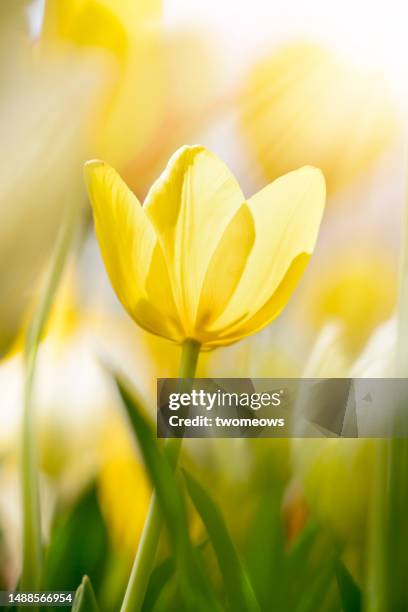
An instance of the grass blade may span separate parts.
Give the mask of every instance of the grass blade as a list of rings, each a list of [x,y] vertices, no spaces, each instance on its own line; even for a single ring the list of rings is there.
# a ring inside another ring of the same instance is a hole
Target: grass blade
[[[314,521],[309,521],[305,526],[286,554],[284,565],[282,582],[281,586],[284,599],[288,608],[297,612],[311,612],[318,608],[324,611],[323,600],[333,588],[338,600],[338,594],[335,588],[335,565],[339,557],[339,548],[322,530]]]
[[[72,612],[99,612],[99,608],[96,599],[89,577],[85,575],[83,578],[81,583],[76,592],[76,593],[72,609]]]
[[[248,572],[260,606],[264,610],[272,608],[278,610],[283,607],[282,588],[282,574],[285,554],[284,547],[285,543],[283,523],[281,513],[281,504],[282,496],[280,491],[276,491],[273,495],[269,493],[262,495],[249,532],[247,551],[246,555]]]
[[[151,575],[146,593],[145,599],[143,603],[142,612],[149,612],[154,609],[154,607],[160,595],[166,584],[173,576],[176,569],[175,557],[171,556],[164,559],[154,570]],[[209,540],[206,540],[196,548],[197,552],[203,549],[207,544]]]
[[[91,486],[82,493],[73,506],[69,508],[55,521],[51,531],[49,544],[46,553],[44,563],[43,588],[48,591],[74,590],[81,581],[82,577],[86,574],[90,576],[94,587],[98,593],[105,580],[106,562],[109,555],[109,539],[106,527],[99,505],[95,486]]]
[[[22,503],[23,508],[22,569],[20,587],[22,591],[38,590],[41,582],[43,557],[41,534],[40,499],[39,493],[38,472],[37,443],[35,435],[35,420],[33,394],[39,346],[62,275],[76,225],[78,205],[74,205],[68,208],[54,251],[46,283],[28,329],[25,344],[25,371],[23,413],[21,428],[21,469]]]
[[[149,612],[154,609],[154,607],[165,585],[174,574],[175,570],[175,562],[173,557],[168,557],[156,567],[151,575],[142,608],[142,612]]]
[[[202,486],[187,472],[183,471],[187,485],[188,492],[207,530],[211,542],[218,560],[219,566],[224,579],[225,587],[230,607],[235,612],[258,612],[260,608],[248,578],[245,573],[220,510],[216,504]]]
[[[303,592],[300,605],[296,608],[296,612],[316,612],[317,609],[322,612],[327,609],[327,599],[333,584],[332,577],[334,571],[332,561],[331,559],[327,567],[322,567],[321,573],[317,574],[313,581],[310,584]]]
[[[361,592],[348,571],[342,562],[338,562],[337,567],[336,574],[338,587],[344,612],[360,612],[362,603]]]

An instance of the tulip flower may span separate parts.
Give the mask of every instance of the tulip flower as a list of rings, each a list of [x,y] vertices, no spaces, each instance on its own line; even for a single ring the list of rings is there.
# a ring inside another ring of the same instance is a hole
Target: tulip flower
[[[305,289],[302,301],[301,317],[306,317],[316,330],[336,322],[344,349],[354,361],[378,326],[390,317],[395,307],[397,291],[397,267],[388,254],[381,247],[367,244],[364,248],[361,242],[358,247],[342,248],[339,254],[327,257],[315,278],[310,279],[309,285]],[[325,361],[329,361],[325,355]]]
[[[221,93],[217,78],[216,63],[208,41],[198,29],[166,30],[161,20],[162,0],[82,0],[78,2],[61,2],[57,0],[46,0],[40,43],[41,57],[46,64],[59,60],[59,72],[70,72],[73,65],[82,66],[93,73],[94,91],[87,98],[93,102],[85,132],[89,156],[101,157],[117,167],[137,194],[144,194],[157,173],[165,164],[172,151],[180,145],[212,117],[221,102]],[[195,68],[200,65],[199,77]]]
[[[270,180],[305,163],[311,163],[321,168],[326,178],[328,191],[330,195],[347,185],[372,166],[384,151],[395,139],[398,127],[398,115],[396,105],[382,75],[361,70],[329,50],[314,44],[300,42],[295,44],[287,45],[263,58],[251,68],[241,93],[239,123],[248,150],[258,171],[265,179]]]
[[[103,161],[89,161],[85,167],[86,182],[94,213],[96,232],[105,266],[118,298],[130,315],[142,328],[179,344],[191,339],[205,349],[232,343],[261,329],[278,316],[295,288],[314,249],[325,201],[325,182],[322,174],[317,168],[303,167],[278,179],[247,200],[242,193],[236,180],[221,160],[201,146],[184,146],[172,156],[164,172],[151,188],[142,206],[117,173]]]
[[[305,167],[281,177],[247,200],[234,177],[222,161],[201,146],[184,146],[173,155],[163,173],[150,189],[142,206],[135,195],[112,167],[101,161],[90,161],[85,166],[85,179],[94,214],[95,228],[103,260],[115,292],[128,313],[143,329],[183,346],[179,378],[194,378],[199,351],[232,343],[263,328],[281,312],[297,284],[314,248],[325,203],[325,181],[320,169]],[[160,511],[157,498],[153,498],[120,612],[141,609],[161,530]],[[169,440],[173,466],[177,463],[181,441]]]
[[[62,67],[69,70],[73,60],[99,60],[99,76],[104,81],[98,91],[98,98],[91,122],[89,138],[91,150],[95,149],[121,165],[134,153],[135,143],[145,143],[157,121],[157,115],[162,104],[160,94],[161,82],[159,78],[147,83],[149,65],[140,59],[147,57],[151,63],[158,53],[158,21],[161,11],[161,0],[135,2],[128,0],[86,0],[79,2],[60,2],[56,0],[47,0],[44,12],[44,20],[40,41],[41,57],[46,61],[60,57],[68,63]]]

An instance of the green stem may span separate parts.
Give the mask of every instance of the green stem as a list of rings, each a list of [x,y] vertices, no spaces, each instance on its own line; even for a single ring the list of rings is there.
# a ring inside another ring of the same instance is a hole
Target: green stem
[[[388,508],[387,489],[388,440],[382,439],[376,441],[372,488],[370,501],[368,526],[367,585],[365,596],[365,612],[388,612],[388,590],[387,579],[388,569],[387,540],[388,536],[387,523]]]
[[[33,402],[33,393],[37,355],[40,342],[58,286],[72,239],[78,206],[74,205],[68,211],[57,240],[45,289],[35,312],[27,334],[25,349],[25,372],[24,397],[21,436],[21,468],[23,521],[22,554],[23,559],[20,589],[24,591],[35,591],[40,588],[42,560],[41,525],[35,422]]]
[[[404,555],[408,540],[399,528],[398,517],[395,513],[404,498],[406,481],[402,480],[399,486],[395,486],[400,470],[407,470],[408,462],[405,454],[401,453],[401,444],[403,452],[406,441],[393,438],[397,431],[400,406],[390,405],[393,420],[390,438],[376,441],[376,457],[372,482],[372,494],[369,506],[370,510],[368,526],[368,553],[367,586],[365,600],[365,612],[387,612],[393,608],[393,599],[398,597],[396,585],[400,580],[394,578],[399,556]],[[397,327],[394,372],[395,377],[408,377],[408,173],[406,173],[405,198],[402,223],[399,294],[397,314]],[[405,155],[406,168],[408,168],[408,154]],[[398,538],[393,536],[398,532]],[[402,455],[406,461],[401,460]]]
[[[121,612],[139,612],[142,607],[149,580],[153,567],[162,527],[162,519],[157,496],[153,494],[142,534],[121,609]],[[183,345],[179,371],[179,379],[194,379],[200,350],[200,344],[193,340],[186,340]],[[176,468],[180,454],[182,438],[170,438],[166,445],[166,453],[173,467]]]

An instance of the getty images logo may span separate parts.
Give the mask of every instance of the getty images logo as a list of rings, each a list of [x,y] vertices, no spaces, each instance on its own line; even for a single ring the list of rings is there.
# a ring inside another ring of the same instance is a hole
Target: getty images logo
[[[248,408],[256,411],[263,407],[280,407],[282,400],[283,390],[259,393],[245,393],[227,392],[219,390],[213,392],[209,392],[201,389],[180,393],[175,392],[169,394],[169,409],[175,411],[181,408],[196,407],[203,408],[210,412],[213,408],[236,407]]]

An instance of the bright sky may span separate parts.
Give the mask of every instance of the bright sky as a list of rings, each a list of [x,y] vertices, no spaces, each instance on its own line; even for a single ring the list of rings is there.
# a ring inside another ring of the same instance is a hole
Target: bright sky
[[[408,2],[404,0],[164,0],[165,23],[170,26],[189,26],[194,25],[207,28],[214,36],[223,53],[227,68],[233,75],[246,67],[253,57],[260,54],[271,46],[287,40],[302,37],[327,43],[349,55],[362,64],[379,68],[385,71],[394,87],[408,98]],[[33,27],[38,30],[43,0],[33,0],[37,9],[31,11]]]
[[[335,46],[361,62],[385,69],[394,85],[408,94],[408,3],[404,0],[219,0],[165,0],[165,19],[170,25],[195,23],[208,26],[218,38],[231,62],[242,66],[254,55],[260,52],[269,45],[300,36],[319,40]]]

